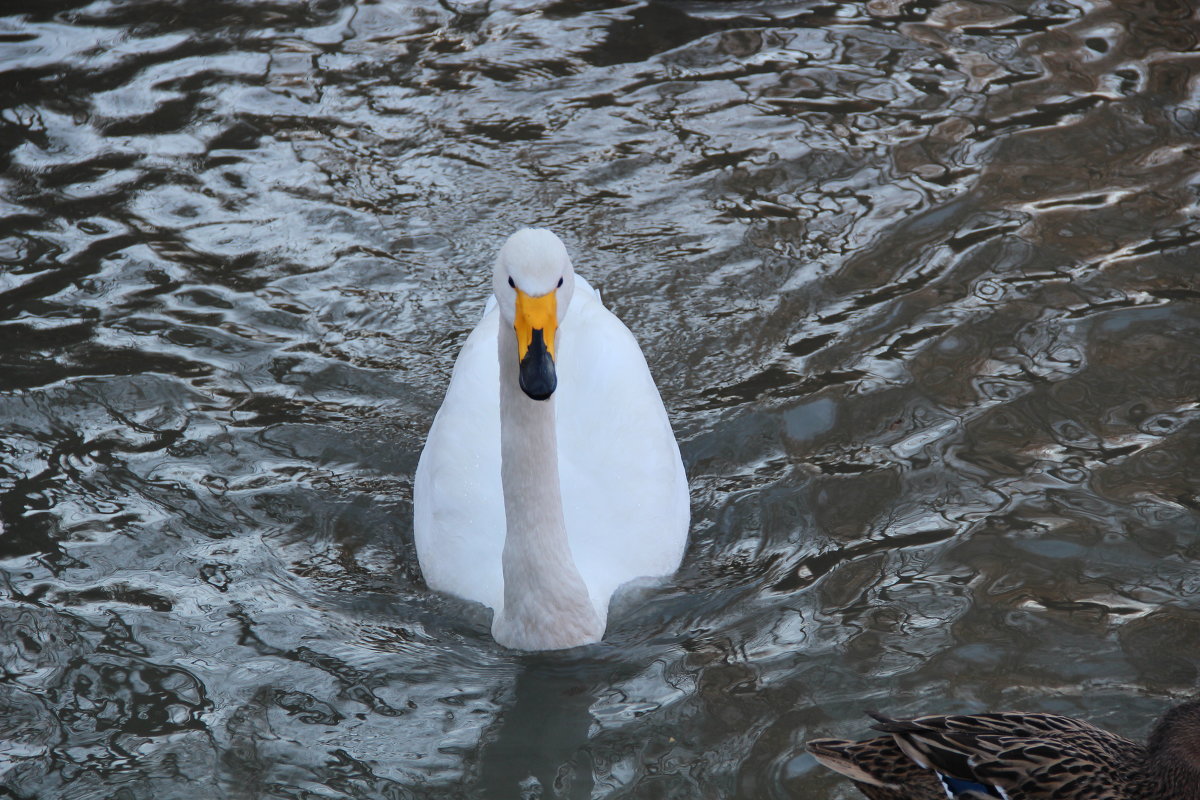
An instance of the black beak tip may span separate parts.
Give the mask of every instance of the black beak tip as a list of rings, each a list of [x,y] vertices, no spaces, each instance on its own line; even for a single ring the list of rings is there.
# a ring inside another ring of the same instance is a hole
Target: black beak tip
[[[519,376],[519,386],[531,398],[538,401],[547,400],[556,389],[557,380],[554,362],[545,345],[543,331],[534,329],[532,343],[520,363]]]
[[[532,400],[543,401],[549,398],[556,389],[556,376],[551,365],[548,371],[543,368],[533,367],[529,369],[525,368],[528,361],[522,363],[520,373],[520,387]]]
[[[538,401],[543,401],[547,399],[551,396],[552,392],[539,393],[537,392],[526,390],[526,394],[532,399]]]

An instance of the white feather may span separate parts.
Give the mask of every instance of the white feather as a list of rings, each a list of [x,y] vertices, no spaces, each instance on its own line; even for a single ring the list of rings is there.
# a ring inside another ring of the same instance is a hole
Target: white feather
[[[686,543],[690,512],[687,480],[666,412],[637,342],[625,325],[603,306],[592,287],[577,275],[554,342],[558,385],[554,395],[561,502],[569,548],[603,632],[610,598],[619,586],[637,577],[670,575],[678,566]],[[501,308],[490,300],[484,315],[461,349],[444,401],[432,425],[418,465],[414,486],[414,534],[420,565],[429,587],[491,606],[498,621],[505,604],[503,557],[507,532],[501,473],[500,363],[497,357],[498,336],[514,336],[510,321],[501,327]],[[555,608],[545,608],[541,619],[521,623],[552,628],[557,624]]]

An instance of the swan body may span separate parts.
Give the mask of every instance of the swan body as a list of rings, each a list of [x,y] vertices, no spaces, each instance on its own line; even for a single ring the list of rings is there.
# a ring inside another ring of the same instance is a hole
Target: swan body
[[[548,230],[524,229],[509,238],[496,260],[492,297],[481,320],[462,346],[442,405],[430,429],[414,480],[414,537],[422,573],[431,588],[485,604],[494,610],[492,634],[501,645],[526,650],[558,649],[598,641],[605,631],[609,600],[618,587],[634,578],[670,575],[681,561],[689,524],[689,494],[679,450],[655,384],[634,336],[601,302],[598,292],[574,273],[563,243]]]
[[[1157,723],[1146,747],[1078,719],[1050,714],[1009,712],[893,719],[873,713],[884,736],[862,741],[823,739],[808,741],[807,748],[820,763],[851,778],[866,797],[875,800],[984,800],[1003,798],[1010,800],[1200,800],[1200,701],[1188,702],[1169,710]]]

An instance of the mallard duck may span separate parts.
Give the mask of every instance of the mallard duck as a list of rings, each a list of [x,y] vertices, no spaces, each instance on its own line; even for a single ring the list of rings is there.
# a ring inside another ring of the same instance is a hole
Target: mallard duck
[[[850,778],[869,800],[985,800],[990,797],[1011,800],[1200,800],[1200,700],[1173,707],[1157,722],[1146,747],[1077,719],[1049,714],[1009,712],[894,719],[871,713],[878,722],[872,727],[889,735],[861,741],[821,739],[809,741],[806,748],[820,763]]]
[[[483,317],[461,348],[448,389],[421,454],[414,482],[414,536],[420,567],[429,587],[482,603],[494,609],[492,632],[497,643],[524,651],[561,649],[599,641],[604,634],[610,599],[617,588],[633,579],[674,573],[684,552],[690,517],[688,485],[677,444],[655,383],[633,334],[601,302],[599,295],[574,269],[561,239],[546,229],[524,229],[512,235],[502,247],[494,265],[492,292]]]

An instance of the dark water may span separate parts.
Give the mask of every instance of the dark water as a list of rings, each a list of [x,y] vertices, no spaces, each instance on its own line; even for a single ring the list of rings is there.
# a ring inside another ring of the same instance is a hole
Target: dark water
[[[41,1],[7,5],[0,27],[0,423],[0,797],[89,799],[535,797],[850,798],[849,788],[797,751],[806,737],[865,733],[861,713],[1035,708],[1083,716],[1133,737],[1200,680],[1200,222],[1200,25],[1185,1],[1121,2],[459,2]],[[493,645],[486,612],[424,589],[411,544],[411,474],[459,346],[481,311],[494,249],[524,224],[551,226],[643,344],[674,422],[692,483],[694,531],[676,580],[617,607],[605,643],[568,655],[519,656]]]

